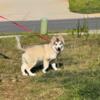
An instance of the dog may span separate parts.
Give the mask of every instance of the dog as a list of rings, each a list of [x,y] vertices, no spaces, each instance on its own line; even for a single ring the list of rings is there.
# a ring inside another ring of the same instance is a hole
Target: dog
[[[59,69],[56,67],[56,65],[55,61],[59,53],[61,53],[63,51],[65,42],[64,43],[64,38],[61,36],[53,36],[51,39],[50,43],[48,44],[40,45],[36,45],[26,48],[25,49],[21,47],[20,41],[18,37],[16,38],[17,40],[17,44],[19,49],[25,52],[22,54],[22,64],[21,69],[22,75],[27,76],[27,75],[31,76],[35,76],[36,74],[37,73],[32,73],[31,70],[35,65],[40,63],[41,62],[43,63],[43,67],[42,72],[45,73],[49,66],[50,63],[52,67],[55,71]]]

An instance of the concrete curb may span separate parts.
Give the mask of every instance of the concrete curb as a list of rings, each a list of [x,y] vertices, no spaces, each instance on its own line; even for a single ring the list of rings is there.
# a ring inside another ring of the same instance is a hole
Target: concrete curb
[[[18,36],[26,36],[24,35],[7,35],[5,36],[0,36],[0,38],[12,38]]]

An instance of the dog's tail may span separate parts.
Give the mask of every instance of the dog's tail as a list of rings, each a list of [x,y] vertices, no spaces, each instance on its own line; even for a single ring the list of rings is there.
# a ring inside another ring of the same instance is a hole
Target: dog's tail
[[[16,36],[17,46],[18,49],[22,51],[25,51],[25,49],[21,46],[20,37],[21,36]]]

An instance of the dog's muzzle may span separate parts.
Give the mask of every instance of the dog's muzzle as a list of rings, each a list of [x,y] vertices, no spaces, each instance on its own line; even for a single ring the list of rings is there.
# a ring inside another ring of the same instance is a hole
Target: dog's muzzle
[[[60,52],[61,50],[61,48],[57,48],[57,51]]]

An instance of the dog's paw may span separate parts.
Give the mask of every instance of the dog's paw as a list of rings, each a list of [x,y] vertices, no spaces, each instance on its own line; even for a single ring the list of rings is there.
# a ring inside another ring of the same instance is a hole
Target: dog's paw
[[[24,73],[21,74],[24,76],[28,76],[28,74]]]
[[[45,74],[48,73],[44,70],[41,71]]]
[[[36,74],[34,73],[30,74],[28,75],[30,76],[36,76]]]
[[[58,68],[57,67],[56,71],[60,71],[62,69]]]

